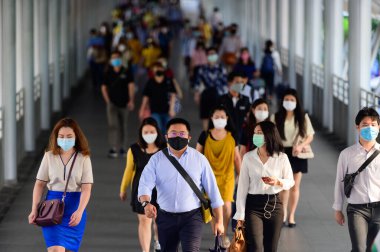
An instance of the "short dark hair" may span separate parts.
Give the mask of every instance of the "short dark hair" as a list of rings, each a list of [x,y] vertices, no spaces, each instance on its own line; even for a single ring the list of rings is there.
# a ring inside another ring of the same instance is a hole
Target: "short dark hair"
[[[177,124],[181,124],[185,125],[189,133],[190,133],[191,130],[190,123],[186,120],[182,118],[174,118],[170,120],[169,120],[167,124],[166,125],[166,131],[168,131],[171,125]]]
[[[247,78],[246,77],[248,76],[242,71],[232,71],[232,72],[228,74],[227,79],[228,82],[232,82],[235,77]]]
[[[122,53],[118,50],[114,49],[116,50],[114,50],[111,52],[111,56],[115,54],[120,55],[118,56],[122,56]]]
[[[269,121],[263,121],[259,123],[254,127],[260,126],[262,131],[263,132],[266,145],[266,149],[270,156],[273,156],[273,154],[279,154],[279,153],[284,151],[282,140],[276,126],[273,122]]]
[[[217,49],[216,48],[211,46],[212,47],[208,47],[206,50],[207,55],[210,51],[215,51],[217,54]]]
[[[142,148],[146,149],[148,145],[142,136],[142,130],[144,126],[148,125],[152,126],[156,129],[157,133],[157,137],[154,143],[155,143],[156,146],[161,149],[165,147],[166,143],[162,133],[158,126],[157,122],[154,118],[150,117],[148,117],[143,120],[140,126],[138,136],[138,145]]]
[[[380,123],[380,118],[378,113],[374,108],[368,107],[363,107],[358,113],[355,119],[355,124],[358,125],[359,125],[362,120],[366,117],[370,117],[373,121],[376,120],[379,125]]]

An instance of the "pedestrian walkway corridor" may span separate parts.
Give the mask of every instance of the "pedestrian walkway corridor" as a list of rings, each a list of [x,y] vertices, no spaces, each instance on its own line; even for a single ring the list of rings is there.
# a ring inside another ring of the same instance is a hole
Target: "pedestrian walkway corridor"
[[[92,162],[95,182],[92,197],[88,209],[88,220],[86,230],[81,248],[83,252],[115,252],[119,251],[138,252],[140,249],[137,232],[137,218],[129,206],[129,199],[125,202],[119,201],[119,188],[125,165],[125,158],[111,159],[107,158],[107,130],[105,106],[99,94],[94,94],[90,88],[89,80],[83,92],[74,102],[68,115],[78,121],[89,140],[92,153]],[[350,245],[347,226],[342,227],[336,224],[332,206],[336,167],[339,151],[321,132],[317,132],[313,145],[316,156],[309,164],[309,173],[304,176],[301,188],[301,196],[296,218],[298,227],[290,229],[284,226],[280,237],[279,251],[303,252],[322,251],[320,252],[349,251]],[[5,218],[0,224],[0,252],[20,252],[24,251],[35,252],[46,251],[40,228],[28,224],[27,217],[30,211],[34,180],[38,167],[36,167],[28,182],[23,188]],[[198,110],[193,104],[192,93],[188,91],[188,86],[182,65],[175,62],[171,62],[177,77],[187,95],[184,99],[184,109],[179,116],[189,119],[193,127],[191,145],[194,147],[201,131],[201,123],[198,117]],[[132,114],[129,132],[129,142],[137,140],[138,121],[136,111]],[[203,233],[202,251],[207,251],[213,244],[210,226],[204,226]],[[179,56],[178,45],[175,54]],[[175,55],[174,59],[179,59]]]

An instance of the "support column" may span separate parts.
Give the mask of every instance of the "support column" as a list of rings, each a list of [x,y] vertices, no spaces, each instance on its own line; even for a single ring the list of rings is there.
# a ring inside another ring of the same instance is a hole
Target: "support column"
[[[290,86],[290,87],[295,89],[297,87],[296,82],[296,71],[295,67],[296,55],[296,42],[297,35],[296,37],[297,16],[297,0],[289,0],[289,40],[288,61],[288,78]]]
[[[325,0],[325,37],[324,70],[324,84],[325,82],[323,93],[323,125],[329,132],[333,132],[333,87],[332,76],[335,75],[341,76],[342,72],[342,66],[343,30],[343,18],[342,14],[343,10],[343,0]],[[350,28],[350,33],[352,32]]]
[[[276,22],[278,18],[276,15],[276,0],[266,0],[267,6],[266,5],[267,20],[266,25],[267,23],[267,38],[265,39],[269,39],[271,40],[275,43],[277,38],[276,37]]]
[[[39,0],[39,18],[38,22],[39,26],[39,43],[40,63],[41,85],[41,100],[40,104],[41,114],[41,129],[46,130],[50,130],[50,122],[51,118],[50,101],[49,78],[49,52],[48,47],[49,49],[48,36],[48,0]]]
[[[256,18],[255,38],[256,43],[255,58],[255,62],[258,66],[261,64],[262,52],[262,21],[260,13],[261,11],[261,4],[262,6],[261,0],[253,0],[255,1],[253,14]]]
[[[2,37],[2,55],[5,60],[6,58],[6,64],[2,64],[2,79],[3,111],[4,127],[3,142],[3,156],[4,178],[4,183],[7,185],[11,185],[17,183],[17,172],[16,149],[16,66],[15,62],[16,58],[15,46],[16,42],[16,27],[15,23],[16,9],[16,2],[13,0],[2,0],[2,12],[0,17],[2,18],[2,32],[7,35]]]
[[[349,42],[349,70],[348,74],[349,78],[349,96],[348,117],[348,144],[351,145],[357,141],[357,136],[354,121],[360,107],[360,95],[361,85],[366,86],[369,84],[370,78],[370,69],[371,45],[371,15],[367,15],[371,12],[371,0],[363,0],[359,1],[353,0],[349,0],[349,21],[350,25]]]
[[[23,74],[24,97],[25,95],[24,118],[24,131],[25,151],[30,152],[35,151],[35,130],[34,101],[34,64],[33,57],[34,59],[33,34],[33,0],[24,0],[22,3],[22,49],[23,67],[24,65],[22,76]]]
[[[62,12],[61,16],[61,20],[62,42],[61,53],[64,57],[64,69],[63,84],[62,82],[63,88],[63,98],[65,99],[69,98],[70,94],[70,85],[69,78],[70,74],[69,69],[70,71],[69,52],[69,15],[68,8],[69,0],[61,0],[60,4],[62,4],[60,8]]]
[[[282,29],[283,11],[283,0],[277,0],[276,3],[276,30],[275,28],[276,36],[276,46],[279,52],[281,52],[282,44],[282,36],[283,32]]]
[[[51,57],[54,65],[53,70],[54,75],[53,80],[53,112],[57,112],[61,111],[62,105],[61,82],[60,63],[60,55],[61,51],[60,50],[61,39],[60,24],[59,26],[60,20],[60,13],[59,9],[58,0],[49,0],[49,31],[53,34],[51,34],[50,38],[52,57]]]
[[[305,110],[307,110],[309,114],[312,114],[313,108],[313,101],[312,72],[313,64],[321,65],[322,53],[321,51],[322,49],[321,45],[322,41],[321,27],[322,17],[322,0],[315,0],[311,1],[305,1],[305,31],[304,64],[303,80],[304,84],[304,94],[303,92],[304,100],[303,99]]]

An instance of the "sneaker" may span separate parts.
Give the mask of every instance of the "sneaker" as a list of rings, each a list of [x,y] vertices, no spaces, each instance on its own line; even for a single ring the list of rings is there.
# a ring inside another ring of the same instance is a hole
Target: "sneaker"
[[[120,148],[119,152],[120,156],[125,157],[126,157],[127,152],[126,151],[124,148]]]
[[[155,241],[154,244],[154,250],[157,252],[161,251],[161,247],[159,243],[159,241]]]
[[[117,158],[118,154],[114,149],[110,149],[108,153],[108,157],[111,158]]]

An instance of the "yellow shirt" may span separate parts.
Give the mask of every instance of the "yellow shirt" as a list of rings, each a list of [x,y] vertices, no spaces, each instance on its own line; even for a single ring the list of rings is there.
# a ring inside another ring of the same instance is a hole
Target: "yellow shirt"
[[[135,173],[135,165],[133,156],[131,148],[127,151],[126,165],[120,188],[120,192],[124,193],[127,191],[127,187],[130,185]]]
[[[150,68],[158,59],[161,53],[161,51],[159,48],[152,46],[153,47],[144,48],[142,51],[142,56],[144,59],[144,65],[146,68]]]
[[[142,47],[138,39],[131,39],[129,40],[128,40],[127,44],[130,50],[132,59],[132,63],[134,64],[138,64],[140,61],[141,57],[141,53]]]

